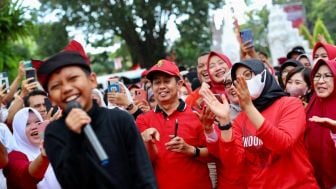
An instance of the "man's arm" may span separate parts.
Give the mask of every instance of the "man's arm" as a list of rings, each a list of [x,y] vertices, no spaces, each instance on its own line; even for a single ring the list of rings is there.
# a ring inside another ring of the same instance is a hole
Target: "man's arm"
[[[24,68],[24,66],[21,62],[19,65],[18,74],[17,76],[14,80],[10,86],[9,91],[9,93],[5,95],[4,100],[3,98],[3,102],[7,103],[11,101],[14,96],[15,92],[16,93],[21,81],[23,78],[25,73]]]

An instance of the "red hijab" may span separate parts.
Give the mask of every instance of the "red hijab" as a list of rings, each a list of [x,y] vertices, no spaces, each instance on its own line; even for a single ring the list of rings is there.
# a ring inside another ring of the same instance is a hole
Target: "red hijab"
[[[313,77],[321,65],[327,65],[331,71],[334,77],[334,89],[332,93],[326,98],[319,98],[315,92],[312,99],[309,103],[306,109],[307,116],[307,128],[305,134],[305,142],[308,153],[312,164],[315,170],[315,176],[321,188],[331,188],[336,185],[336,148],[334,142],[331,137],[330,132],[333,127],[326,124],[322,124],[311,122],[308,119],[314,116],[327,117],[335,120],[336,118],[336,63],[334,60],[330,60],[326,61],[320,58],[316,64],[315,64],[311,73],[311,81],[313,84]]]
[[[333,59],[336,58],[336,46],[326,43],[318,42],[314,45],[312,56],[312,59],[314,59],[314,54],[315,56],[316,51],[319,47],[323,47],[326,51],[329,59]]]
[[[326,61],[322,59],[319,59],[317,63],[314,66],[311,73],[311,81],[312,85],[314,83],[313,78],[320,66],[324,64],[328,66],[334,76],[334,89],[332,93],[326,98],[320,98],[314,93],[313,95],[316,100],[312,102],[309,103],[306,109],[307,114],[309,119],[309,115],[311,115],[310,117],[314,115],[318,115],[331,118],[336,120],[336,108],[335,110],[336,104],[336,61],[334,60],[330,60]]]
[[[216,94],[223,94],[225,92],[224,83],[219,83],[215,82],[213,77],[210,73],[209,70],[209,66],[211,57],[216,56],[218,57],[226,63],[229,69],[231,69],[232,65],[231,61],[230,60],[226,55],[213,51],[212,50],[209,54],[207,62],[207,69],[211,82],[210,80],[211,91]]]

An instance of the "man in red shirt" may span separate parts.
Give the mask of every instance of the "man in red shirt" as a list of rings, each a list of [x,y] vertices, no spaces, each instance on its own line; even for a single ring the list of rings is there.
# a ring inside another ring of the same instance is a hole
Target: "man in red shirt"
[[[205,82],[207,83],[210,82],[210,79],[207,68],[207,64],[208,56],[210,52],[205,52],[201,54],[200,54],[197,60],[197,75],[200,82],[200,83]],[[200,87],[199,87],[190,94],[188,96],[185,101],[188,105],[192,107],[199,106],[201,102],[201,96],[199,95],[199,91]],[[197,107],[200,108],[202,107]]]
[[[155,109],[139,116],[136,121],[138,127],[141,132],[151,158],[157,180],[158,185],[160,189],[211,189],[211,184],[206,161],[208,154],[207,149],[204,147],[206,143],[201,123],[196,115],[192,112],[191,108],[178,98],[178,92],[182,85],[182,82],[178,68],[174,63],[167,60],[161,60],[149,70],[146,77],[151,81],[154,95],[157,105]]]

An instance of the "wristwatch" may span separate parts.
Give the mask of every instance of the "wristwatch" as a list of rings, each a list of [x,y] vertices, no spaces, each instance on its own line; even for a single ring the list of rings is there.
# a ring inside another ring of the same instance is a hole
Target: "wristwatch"
[[[200,149],[199,148],[195,146],[195,149],[194,156],[192,157],[196,158],[200,156]]]
[[[131,104],[129,104],[126,108],[127,111],[129,111],[133,109],[134,105],[132,102]]]
[[[229,124],[224,125],[220,125],[220,123],[218,123],[218,128],[221,130],[229,130],[232,126],[231,122],[227,123]]]

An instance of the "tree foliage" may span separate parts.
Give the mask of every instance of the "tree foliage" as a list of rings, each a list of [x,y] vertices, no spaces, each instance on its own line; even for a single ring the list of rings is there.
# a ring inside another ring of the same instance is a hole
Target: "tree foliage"
[[[69,40],[68,33],[66,30],[66,26],[62,23],[58,22],[54,22],[50,23],[40,23],[35,25],[34,28],[33,37],[37,47],[34,58],[39,59],[43,59],[52,55],[58,52],[66,46]]]
[[[10,79],[14,78],[17,72],[18,62],[22,57],[19,56],[20,49],[15,42],[25,37],[29,36],[30,30],[32,26],[32,22],[24,18],[25,11],[26,13],[28,8],[23,7],[18,0],[2,0],[0,3],[0,71],[5,71],[9,73]],[[26,54],[25,52],[20,55]]]
[[[183,21],[179,24],[177,26],[181,36],[180,39],[175,42],[172,49],[176,54],[177,62],[181,64],[191,66],[195,66],[197,57],[201,52],[209,51],[211,46],[212,40],[211,35],[212,35],[211,31],[210,20],[208,13],[207,5],[208,1],[201,1],[193,6],[194,8],[189,14],[189,18]]]
[[[209,6],[216,6],[220,4],[221,0],[212,0],[208,1],[196,0],[192,1],[180,0],[137,0],[129,1],[117,0],[113,1],[109,0],[103,0],[99,1],[91,0],[79,0],[75,1],[61,0],[57,1],[41,0],[43,10],[63,10],[58,12],[62,19],[62,22],[83,30],[89,36],[93,34],[102,37],[95,45],[113,45],[113,35],[118,36],[124,40],[134,64],[138,63],[143,67],[149,67],[155,63],[158,59],[164,57],[167,48],[165,42],[166,42],[165,35],[167,31],[167,23],[169,19],[182,17],[190,18],[194,15],[199,15],[198,19],[188,19],[188,22],[182,22],[181,24],[192,26],[194,31],[199,32],[204,28],[199,25],[206,25],[207,22],[202,22],[207,16]],[[180,31],[183,37],[183,31]],[[92,43],[95,41],[88,41]]]

